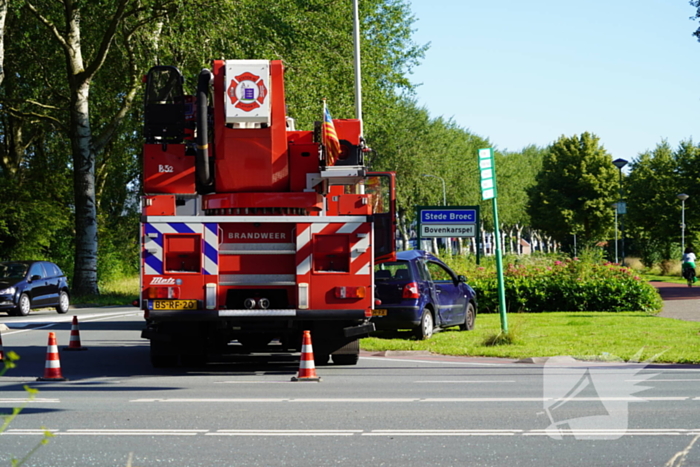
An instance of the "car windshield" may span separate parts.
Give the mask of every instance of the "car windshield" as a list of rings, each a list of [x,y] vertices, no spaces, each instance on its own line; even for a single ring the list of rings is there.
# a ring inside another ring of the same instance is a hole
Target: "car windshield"
[[[24,263],[6,262],[8,263],[0,263],[0,279],[13,279],[25,277],[27,272],[28,265]]]
[[[411,280],[412,276],[408,261],[398,261],[396,262],[386,262],[375,265],[375,280],[379,281],[386,280]]]

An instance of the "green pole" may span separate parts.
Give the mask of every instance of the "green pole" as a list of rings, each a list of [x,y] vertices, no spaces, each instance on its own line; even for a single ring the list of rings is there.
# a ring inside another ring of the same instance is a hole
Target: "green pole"
[[[498,215],[497,198],[495,196],[492,200],[493,204],[495,244],[498,288],[499,306],[499,311],[500,315],[502,332],[507,334],[508,328],[506,311],[505,294],[501,247]]]

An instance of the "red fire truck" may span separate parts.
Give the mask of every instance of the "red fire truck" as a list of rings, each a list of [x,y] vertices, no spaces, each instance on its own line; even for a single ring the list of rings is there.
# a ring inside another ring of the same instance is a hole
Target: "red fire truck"
[[[146,76],[142,223],[141,300],[147,326],[141,336],[150,340],[151,360],[154,367],[197,363],[234,352],[291,352],[300,350],[302,331],[311,330],[316,363],[356,364],[359,353],[359,340],[375,329],[370,319],[374,302],[373,267],[376,259],[391,258],[395,253],[394,177],[392,173],[369,173],[364,164],[366,149],[359,120],[332,120],[341,150],[332,157],[318,121],[313,131],[297,131],[286,113],[282,62],[258,60],[218,60],[199,74],[196,95],[184,95],[181,71],[171,66],[155,66]]]

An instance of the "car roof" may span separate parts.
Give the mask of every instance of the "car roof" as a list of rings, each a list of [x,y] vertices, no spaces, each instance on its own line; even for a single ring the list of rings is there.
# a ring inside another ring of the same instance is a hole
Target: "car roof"
[[[412,261],[421,258],[437,261],[441,261],[439,259],[429,252],[422,250],[406,250],[397,252],[397,260]]]

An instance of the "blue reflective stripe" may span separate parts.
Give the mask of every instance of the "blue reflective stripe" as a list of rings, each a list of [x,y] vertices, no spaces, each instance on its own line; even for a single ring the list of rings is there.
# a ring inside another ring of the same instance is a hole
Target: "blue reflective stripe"
[[[197,233],[196,231],[191,228],[188,224],[182,223],[169,223],[168,225],[174,230],[178,233]]]

